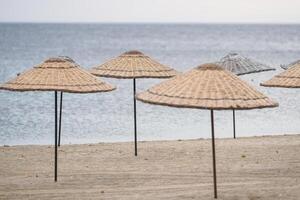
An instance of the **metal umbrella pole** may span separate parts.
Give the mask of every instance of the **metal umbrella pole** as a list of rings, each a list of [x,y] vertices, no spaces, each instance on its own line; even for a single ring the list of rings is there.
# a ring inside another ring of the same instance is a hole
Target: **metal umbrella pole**
[[[214,127],[214,114],[212,109],[211,112],[211,126],[212,142],[212,148],[213,164],[213,170],[214,186],[214,198],[217,198],[217,185],[216,168],[216,163],[215,148],[215,144]]]
[[[63,97],[63,93],[61,90],[60,101],[60,106],[59,121],[59,131],[58,142],[58,146],[60,146],[61,138],[61,127],[62,113],[62,103]]]
[[[235,140],[236,138],[236,132],[235,119],[235,111],[233,108],[233,136]]]
[[[135,150],[135,156],[137,156],[137,129],[136,114],[136,97],[135,99],[136,91],[136,81],[134,77],[133,79],[133,92],[134,108],[134,134]]]
[[[55,167],[54,172],[54,180],[56,183],[57,179],[57,145],[58,147],[57,143],[58,145],[57,134],[57,91],[55,91],[55,153],[54,151],[55,155],[55,164],[53,165],[55,165],[54,169]]]

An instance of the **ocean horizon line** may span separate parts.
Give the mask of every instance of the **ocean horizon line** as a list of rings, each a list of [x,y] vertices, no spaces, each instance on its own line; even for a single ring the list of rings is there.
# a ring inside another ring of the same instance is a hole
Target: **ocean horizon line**
[[[89,24],[110,25],[165,25],[163,24],[170,25],[300,25],[300,22],[120,22],[122,21],[116,22],[87,22],[71,21],[67,22],[55,21],[0,21],[0,24],[81,24]]]

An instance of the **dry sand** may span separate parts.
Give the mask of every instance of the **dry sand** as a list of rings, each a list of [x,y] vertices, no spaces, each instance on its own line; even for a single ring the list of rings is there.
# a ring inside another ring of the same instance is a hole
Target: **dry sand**
[[[165,199],[174,200],[197,199],[213,199],[211,144],[211,140],[191,140],[187,141],[173,141],[139,142],[139,157],[133,156],[133,143],[108,143],[77,145],[65,145],[59,148],[58,183],[53,182],[53,155],[54,150],[52,146],[24,146],[0,147],[0,199],[88,199],[103,199],[148,200]],[[237,200],[246,199],[254,200],[269,199],[300,200],[300,135],[278,136],[258,137],[235,139],[220,139],[216,140],[217,156],[217,171],[219,199]]]

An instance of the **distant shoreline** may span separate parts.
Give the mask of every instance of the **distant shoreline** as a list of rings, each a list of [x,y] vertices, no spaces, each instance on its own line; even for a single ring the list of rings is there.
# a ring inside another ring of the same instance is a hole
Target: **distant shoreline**
[[[152,140],[139,140],[138,143],[165,142],[188,141],[198,141],[211,140],[211,138],[199,138],[183,139],[177,138],[179,139],[168,139],[158,140],[160,139]],[[91,142],[83,143],[74,143],[62,144],[62,146],[85,145],[89,145],[106,144],[130,144],[134,142],[132,141],[118,141],[114,142],[108,141],[97,141],[99,142],[89,143]],[[299,136],[300,138],[300,133],[297,133],[293,134],[288,134],[268,135],[261,135],[253,136],[237,137],[237,139],[241,140],[255,138],[272,138],[289,136],[293,137],[294,136]],[[1,144],[0,147],[17,147],[36,146],[42,146],[40,147],[47,146],[53,146],[53,144],[14,144],[16,145]],[[227,140],[232,140],[232,138],[231,137],[221,138],[216,137],[215,139],[218,140],[222,141],[222,140],[226,141]]]

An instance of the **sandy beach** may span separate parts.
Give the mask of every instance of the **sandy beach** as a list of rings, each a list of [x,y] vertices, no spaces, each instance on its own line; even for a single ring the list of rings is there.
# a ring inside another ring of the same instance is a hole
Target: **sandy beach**
[[[135,199],[168,199],[172,200],[195,199],[213,199],[213,187],[211,149],[211,139],[200,140],[139,142],[139,157],[133,157],[133,143],[107,143],[76,145],[64,145],[59,148],[58,183],[53,182],[53,146],[40,146],[32,145],[22,146],[0,147],[0,199],[118,199],[130,200]],[[300,135],[288,135],[284,136],[272,136],[232,139],[216,139],[218,191],[219,199],[247,199],[251,200],[262,199],[276,199],[295,200],[300,199]]]

